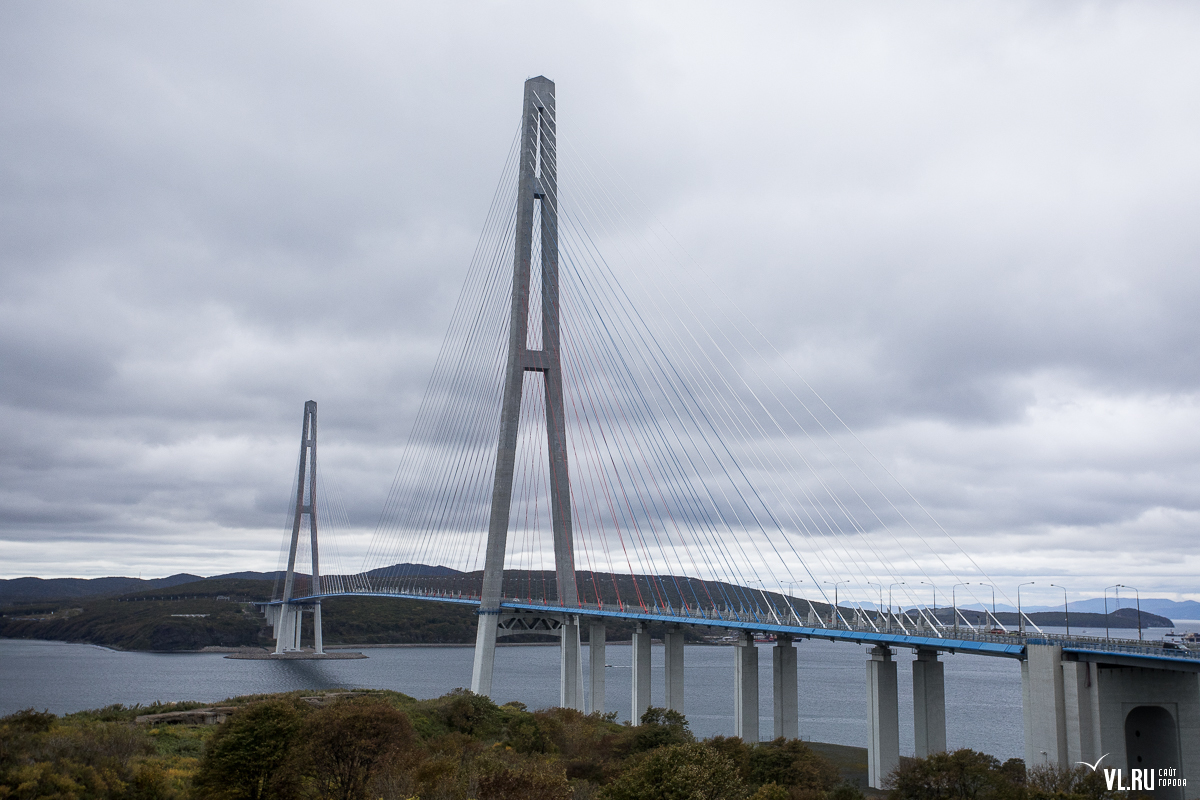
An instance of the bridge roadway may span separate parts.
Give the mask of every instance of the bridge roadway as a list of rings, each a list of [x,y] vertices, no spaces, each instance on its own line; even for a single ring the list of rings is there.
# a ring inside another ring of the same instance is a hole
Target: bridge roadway
[[[734,633],[734,734],[748,741],[759,741],[759,669],[755,635],[774,634],[776,642],[771,649],[775,736],[798,737],[797,639],[819,639],[869,645],[866,674],[868,705],[868,768],[870,786],[878,788],[900,760],[896,648],[909,648],[916,656],[912,664],[915,755],[919,757],[946,750],[944,666],[937,658],[944,653],[1010,658],[1021,661],[1026,762],[1029,767],[1048,764],[1069,768],[1077,761],[1093,762],[1106,751],[1116,766],[1152,763],[1200,776],[1200,653],[1132,641],[1033,633],[1000,635],[947,627],[936,631],[879,630],[870,625],[834,627],[801,623],[793,613],[782,619],[773,613],[704,609],[636,609],[591,605],[573,607],[505,598],[499,608],[501,635],[538,632],[578,637],[581,621],[589,624],[590,693],[584,702],[582,660],[569,663],[565,646],[560,685],[560,704],[585,711],[604,708],[605,619],[634,621],[631,717],[637,720],[650,704],[650,624],[666,624],[664,670],[666,707],[683,712],[683,626],[723,629]],[[298,611],[320,608],[320,600],[338,597],[375,597],[480,606],[479,597],[439,592],[362,591],[322,593],[262,604],[285,649],[300,649],[300,613],[283,613],[285,604]],[[1190,787],[1155,792],[1169,797],[1200,798],[1200,777]],[[1150,731],[1155,750],[1144,753],[1143,729]],[[322,652],[318,621],[316,652]],[[570,696],[568,686],[578,686],[578,694]]]
[[[1027,643],[1060,645],[1067,652],[1134,660],[1138,662],[1168,662],[1184,669],[1194,668],[1200,673],[1200,652],[1168,649],[1158,645],[1137,643],[1133,640],[1116,640],[1042,633],[989,634],[963,628],[956,630],[948,626],[944,632],[932,636],[876,629],[870,626],[818,627],[785,623],[768,615],[749,612],[723,612],[718,609],[686,613],[674,610],[637,611],[587,604],[571,607],[507,598],[501,604],[502,611],[623,619],[638,622],[707,627],[808,639],[850,642],[862,645],[934,650],[940,652],[994,656],[1025,660]],[[318,600],[339,597],[374,597],[438,602],[479,607],[479,597],[452,594],[371,591],[367,592],[332,592],[294,598],[290,604],[307,606]]]

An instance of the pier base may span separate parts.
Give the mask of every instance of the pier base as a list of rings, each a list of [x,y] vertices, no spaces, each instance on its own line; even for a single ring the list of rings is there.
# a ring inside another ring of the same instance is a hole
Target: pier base
[[[899,764],[899,735],[897,665],[892,659],[892,651],[886,646],[876,646],[870,650],[866,676],[868,724],[868,784],[871,788],[883,789],[883,783],[892,770]]]
[[[757,743],[760,737],[759,726],[759,685],[758,652],[752,634],[742,634],[735,643],[734,652],[735,659],[734,682],[734,715],[735,735],[748,743]]]
[[[579,619],[575,616],[568,616],[562,623],[560,630],[561,639],[560,654],[560,707],[582,711],[584,708],[583,675]]]
[[[651,634],[644,624],[638,623],[632,637],[631,719],[634,725],[639,724],[641,717],[651,705]]]
[[[946,751],[946,724],[945,707],[944,664],[939,662],[937,651],[918,649],[916,659],[912,664],[915,756],[919,758]]]
[[[780,635],[772,649],[772,663],[774,718],[774,738],[782,737],[790,739],[798,738],[798,697],[797,674],[797,652],[791,640],[785,636]]]
[[[605,713],[605,678],[606,656],[606,628],[603,621],[591,621],[589,628],[589,685],[590,691],[587,700],[588,704],[585,710],[589,713]]]
[[[664,660],[665,694],[664,704],[665,708],[684,713],[684,634],[682,629],[677,626],[664,634]]]

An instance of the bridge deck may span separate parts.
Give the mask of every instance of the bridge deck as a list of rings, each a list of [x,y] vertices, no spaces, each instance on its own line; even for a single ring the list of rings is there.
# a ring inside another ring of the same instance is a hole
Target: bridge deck
[[[615,609],[595,606],[568,607],[506,599],[501,604],[501,611],[564,614],[727,629],[766,634],[783,634],[798,638],[817,639],[957,653],[1024,659],[1027,644],[1062,644],[1064,651],[1084,660],[1104,660],[1116,663],[1152,665],[1159,668],[1200,671],[1200,653],[1183,650],[1172,650],[1130,641],[1126,642],[1062,636],[1031,635],[955,634],[948,630],[940,635],[922,635],[851,628],[810,627],[763,618],[750,613],[702,612],[700,616],[675,611]],[[332,592],[295,598],[291,604],[311,604],[314,600],[338,597],[374,597],[446,603],[479,607],[479,597],[449,595],[388,592]],[[278,605],[283,601],[274,601],[269,605]]]

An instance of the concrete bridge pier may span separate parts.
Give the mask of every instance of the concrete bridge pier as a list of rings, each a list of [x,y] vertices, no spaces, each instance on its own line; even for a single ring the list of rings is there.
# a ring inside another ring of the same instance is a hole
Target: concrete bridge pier
[[[918,649],[916,659],[912,665],[915,755],[919,758],[925,758],[932,754],[946,751],[946,732],[944,664],[938,660],[938,654],[936,650]]]
[[[294,604],[281,604],[277,613],[277,623],[275,628],[276,638],[276,646],[275,653],[280,654],[290,651],[296,651],[301,649],[302,607]]]
[[[646,625],[638,622],[632,637],[631,721],[636,725],[651,703],[651,635]]]
[[[774,737],[798,738],[798,695],[797,672],[797,652],[790,637],[781,634],[777,636],[776,645],[772,649],[772,663],[774,718]]]
[[[759,742],[759,682],[758,653],[752,633],[747,632],[739,635],[734,648],[735,663],[734,678],[734,712],[735,734],[747,743]]]
[[[684,633],[681,626],[675,625],[668,629],[664,635],[665,708],[684,713]]]
[[[870,656],[867,662],[866,679],[868,706],[868,785],[872,788],[881,789],[888,775],[899,763],[899,735],[897,665],[892,659],[892,650],[885,646],[875,646],[869,652]]]
[[[580,635],[580,625],[578,616],[569,615],[563,620],[560,630],[561,637],[560,658],[560,706],[582,711],[584,707],[584,690]]]
[[[589,688],[588,705],[584,710],[588,713],[605,713],[605,705],[606,626],[602,620],[591,620],[589,628]]]
[[[1022,668],[1022,686],[1027,768],[1048,765],[1070,768],[1082,760],[1094,765],[1103,755],[1102,768],[1122,770],[1121,781],[1130,788],[1133,770],[1152,770],[1156,783],[1152,795],[1159,800],[1192,800],[1200,797],[1200,665],[1200,664],[1149,661],[1111,652],[1078,650],[1064,653],[1061,646],[1028,644]],[[1163,777],[1187,779],[1186,787],[1161,784]]]

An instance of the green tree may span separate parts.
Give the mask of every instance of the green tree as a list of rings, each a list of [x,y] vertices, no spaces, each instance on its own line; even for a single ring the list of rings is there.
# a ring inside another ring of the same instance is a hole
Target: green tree
[[[810,790],[823,793],[834,788],[841,779],[836,768],[828,759],[813,750],[799,740],[781,738],[758,744],[750,750],[747,767],[748,771],[747,778],[751,785],[758,786],[774,783],[780,786]]]
[[[1029,770],[1026,779],[1026,795],[1029,800],[1102,800],[1115,794],[1108,791],[1105,781],[1101,773],[1081,766],[1071,769],[1062,768],[1051,765],[1043,765]]]
[[[220,726],[209,741],[193,782],[199,797],[227,800],[260,800],[276,795],[276,779],[302,723],[302,711],[292,702],[284,700],[268,700],[241,710]]]
[[[539,757],[518,757],[512,758],[495,758],[486,760],[481,764],[477,778],[477,800],[566,800],[571,797],[572,791],[561,764],[556,761]]]
[[[600,792],[602,800],[741,800],[747,796],[746,786],[727,757],[713,748],[701,743],[687,743],[660,748],[646,753],[638,759],[615,780]]]
[[[649,707],[640,718],[640,725],[632,728],[626,745],[627,753],[632,754],[649,751],[661,747],[691,743],[695,741],[685,716],[677,711],[655,707]]]
[[[415,742],[413,728],[406,714],[374,698],[340,701],[311,713],[304,722],[299,734],[300,745],[293,750],[299,770],[324,796],[338,800],[362,800],[367,797],[373,778],[384,775],[403,757],[410,754]]]
[[[1014,785],[998,760],[992,756],[968,749],[962,749],[949,753],[937,753],[922,759],[905,759],[888,777],[886,784],[891,800],[976,800],[980,798],[1016,798],[1023,794],[1022,788]]]

